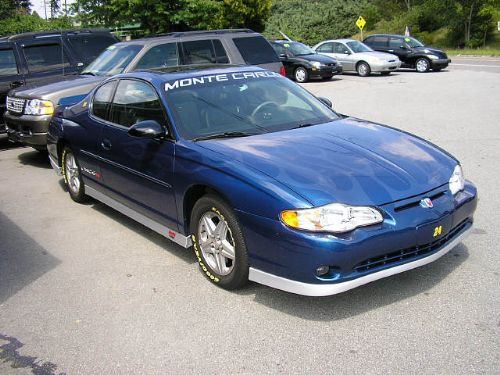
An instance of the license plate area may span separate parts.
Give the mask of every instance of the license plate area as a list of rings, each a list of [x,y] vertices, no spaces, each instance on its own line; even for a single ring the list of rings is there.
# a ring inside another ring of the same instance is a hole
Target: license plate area
[[[447,215],[447,216],[435,221],[421,225],[416,227],[416,238],[417,246],[427,245],[433,242],[438,241],[443,238],[449,233],[452,228],[453,220],[451,215]]]

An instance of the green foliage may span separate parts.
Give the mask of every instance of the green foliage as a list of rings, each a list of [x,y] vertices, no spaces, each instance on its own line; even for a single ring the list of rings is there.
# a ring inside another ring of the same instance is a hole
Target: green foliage
[[[55,19],[47,21],[35,15],[33,15],[18,13],[12,17],[0,20],[0,35],[10,35],[19,33],[36,31],[55,30],[66,29],[71,28],[71,23],[69,23],[67,19],[63,18]]]

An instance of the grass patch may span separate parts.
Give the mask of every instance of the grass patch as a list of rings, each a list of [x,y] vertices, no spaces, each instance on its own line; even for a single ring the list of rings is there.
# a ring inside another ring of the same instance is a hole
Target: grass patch
[[[450,56],[466,55],[467,56],[496,56],[500,57],[500,48],[494,48],[496,49],[490,48],[482,48],[478,49],[445,49],[445,52]]]

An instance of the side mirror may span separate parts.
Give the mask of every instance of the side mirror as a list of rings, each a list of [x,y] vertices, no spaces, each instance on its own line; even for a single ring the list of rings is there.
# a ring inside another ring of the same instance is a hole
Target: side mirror
[[[344,52],[343,53],[347,55],[350,55],[352,53],[348,50],[344,50]]]
[[[280,54],[279,57],[281,59],[286,59],[289,57],[285,54]]]
[[[331,108],[333,108],[333,104],[332,103],[328,98],[322,97],[317,97],[318,101],[319,100],[328,107]]]
[[[401,44],[400,49],[406,50],[408,48],[404,45],[402,45]]]
[[[157,121],[153,120],[144,120],[132,125],[128,131],[128,134],[134,137],[152,139],[160,139],[169,134],[164,129]]]

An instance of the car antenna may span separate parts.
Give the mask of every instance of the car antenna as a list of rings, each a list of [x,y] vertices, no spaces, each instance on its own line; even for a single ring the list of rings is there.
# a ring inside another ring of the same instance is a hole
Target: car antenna
[[[279,31],[279,32],[286,40],[291,41],[293,40],[290,38],[285,34],[281,31]]]

